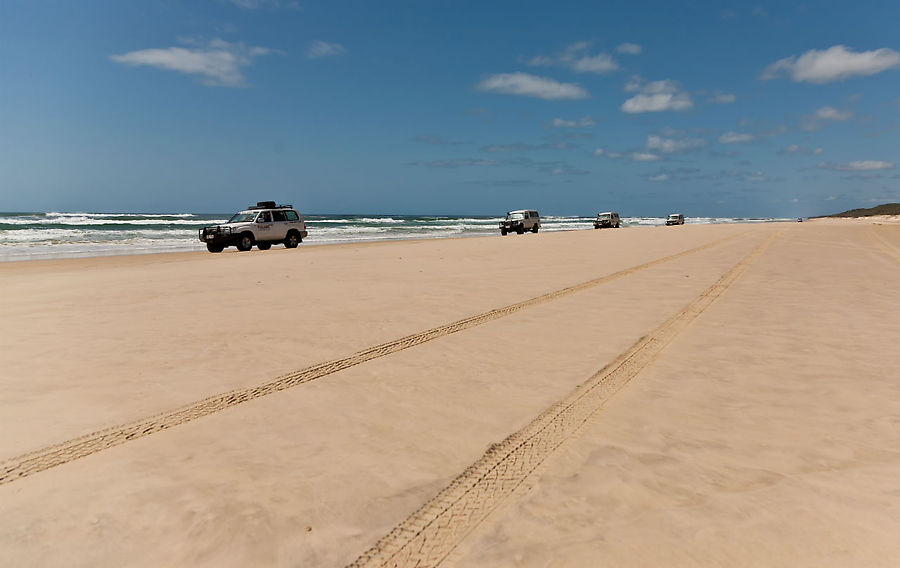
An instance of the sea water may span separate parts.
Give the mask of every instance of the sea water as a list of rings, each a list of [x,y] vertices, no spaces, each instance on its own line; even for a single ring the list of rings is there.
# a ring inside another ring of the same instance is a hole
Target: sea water
[[[9,261],[168,252],[205,251],[205,244],[198,240],[198,230],[205,226],[226,222],[231,214],[167,213],[38,212],[34,213],[0,213],[0,261]],[[303,215],[310,235],[302,242],[306,245],[388,240],[497,235],[500,217],[476,216],[356,215]],[[561,216],[541,216],[541,231],[592,230],[593,217]],[[704,218],[686,218],[686,223],[724,223],[780,221],[785,219]],[[665,217],[622,217],[622,227],[664,225]]]

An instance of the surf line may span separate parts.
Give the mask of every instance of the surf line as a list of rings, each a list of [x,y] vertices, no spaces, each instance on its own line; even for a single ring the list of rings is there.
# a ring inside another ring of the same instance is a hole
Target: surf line
[[[547,302],[625,277],[640,271],[697,253],[744,235],[745,231],[703,245],[548,293],[372,347],[339,359],[321,363],[279,377],[266,383],[211,396],[178,408],[125,424],[107,428],[23,454],[5,461],[0,466],[0,486],[96,453],[203,417],[255,399],[300,385],[366,362],[507,316],[524,309]]]
[[[699,316],[735,282],[746,269],[756,261],[781,232],[772,234],[705,291],[649,334],[638,341],[616,359],[573,390],[569,395],[543,412],[525,427],[499,443],[492,445],[484,455],[457,477],[444,489],[391,531],[347,568],[374,568],[378,567],[407,568],[439,565],[465,537],[493,511],[502,505],[531,474],[564,443],[578,434],[585,424],[617,392],[649,365]]]

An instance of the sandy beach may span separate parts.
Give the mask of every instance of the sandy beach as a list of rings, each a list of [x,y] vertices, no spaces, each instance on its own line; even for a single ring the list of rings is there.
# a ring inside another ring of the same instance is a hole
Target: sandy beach
[[[900,545],[900,222],[885,220],[677,226],[273,249],[269,251],[170,254],[0,263],[0,565],[7,566],[735,566],[894,566]]]

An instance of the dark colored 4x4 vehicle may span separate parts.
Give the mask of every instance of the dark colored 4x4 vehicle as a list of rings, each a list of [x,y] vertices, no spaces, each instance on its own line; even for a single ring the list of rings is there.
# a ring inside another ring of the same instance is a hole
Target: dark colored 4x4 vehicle
[[[240,251],[249,251],[255,245],[261,250],[268,250],[273,244],[282,243],[288,248],[296,248],[308,234],[305,222],[298,212],[290,205],[276,205],[274,201],[265,201],[235,214],[224,224],[205,227],[199,230],[199,240],[206,243],[209,252],[220,252],[229,246],[234,246]]]

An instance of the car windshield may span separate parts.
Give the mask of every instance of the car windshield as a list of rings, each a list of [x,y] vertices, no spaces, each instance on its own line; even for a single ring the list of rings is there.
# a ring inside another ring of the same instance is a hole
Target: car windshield
[[[609,213],[605,213],[603,214],[598,214],[598,219],[607,220],[611,218],[611,216]]]
[[[507,215],[506,219],[509,220],[520,220],[524,219],[524,214],[522,213],[511,213]]]
[[[674,220],[678,219],[679,216],[676,214],[670,214],[668,218],[672,220]]]
[[[234,215],[229,219],[228,223],[248,222],[252,221],[256,215],[255,212],[239,212]]]

